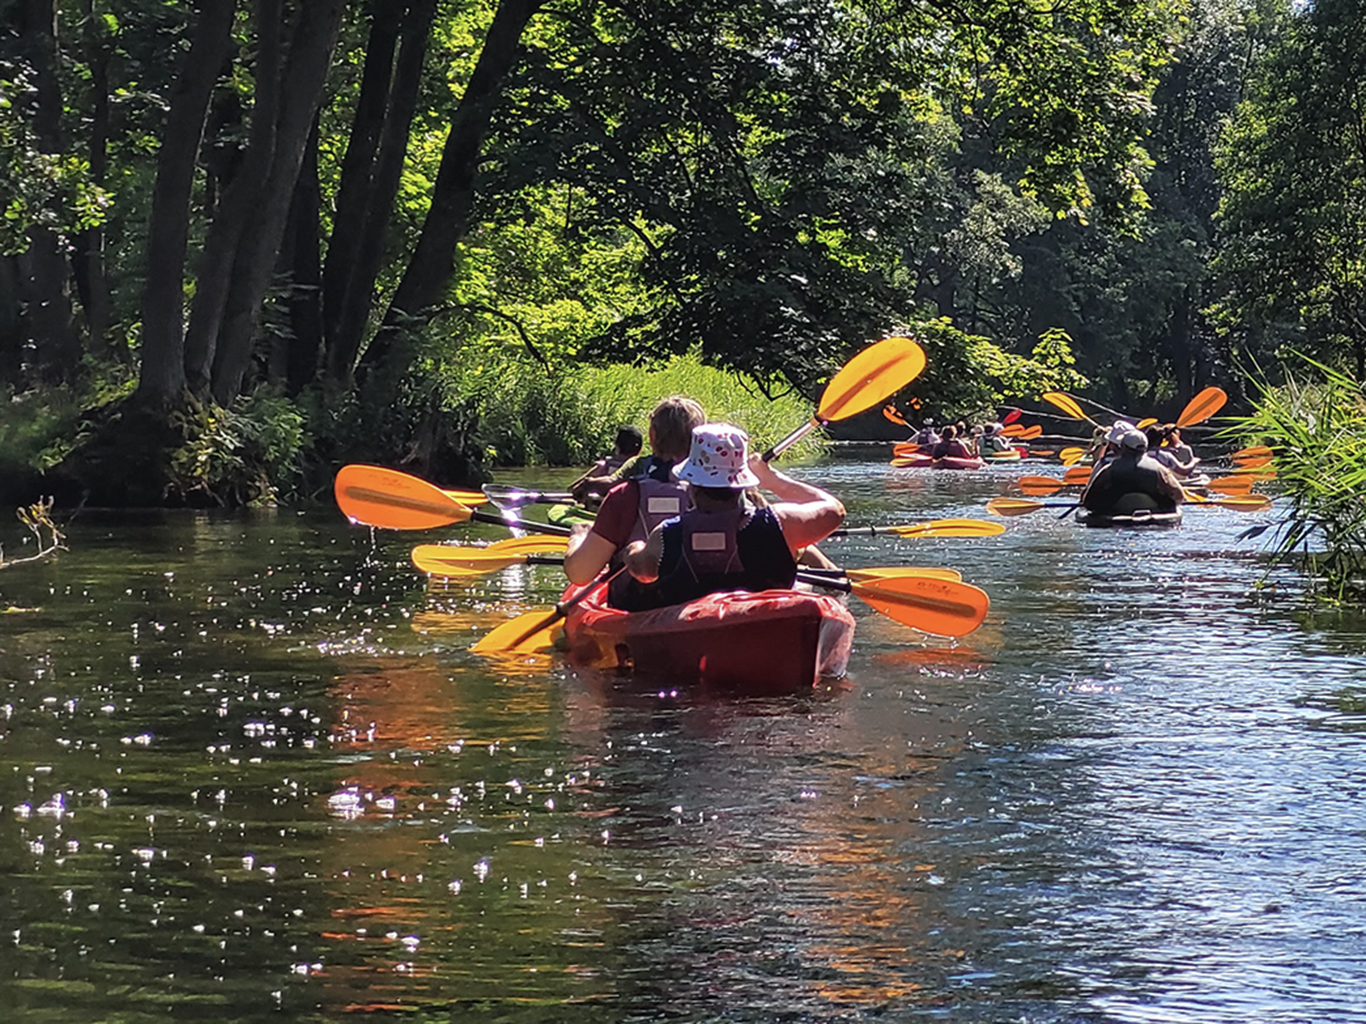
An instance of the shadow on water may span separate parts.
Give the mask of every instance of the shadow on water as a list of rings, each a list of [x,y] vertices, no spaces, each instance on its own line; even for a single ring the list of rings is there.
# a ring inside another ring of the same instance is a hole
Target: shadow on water
[[[982,629],[957,644],[922,637],[854,602],[858,630],[849,678],[794,697],[754,698],[569,667],[548,655],[491,663],[469,653],[470,643],[512,614],[552,605],[560,588],[554,568],[526,567],[431,589],[407,564],[414,538],[349,528],[333,514],[83,514],[60,559],[0,573],[0,604],[33,610],[0,616],[0,999],[17,1021],[279,1020],[762,1021],[780,1020],[1125,1021],[1366,1020],[1357,1005],[1366,921],[1362,748],[1366,635],[1360,615],[1307,613],[1293,574],[1256,593],[1266,559],[1236,537],[1249,518],[1222,510],[1192,510],[1180,530],[1127,534],[1085,529],[1047,512],[1012,520],[1005,536],[987,540],[851,538],[826,545],[842,565],[949,565],[990,592],[994,607]],[[847,499],[852,525],[971,515],[1029,466],[964,474],[896,472],[881,464],[839,461],[808,472]]]

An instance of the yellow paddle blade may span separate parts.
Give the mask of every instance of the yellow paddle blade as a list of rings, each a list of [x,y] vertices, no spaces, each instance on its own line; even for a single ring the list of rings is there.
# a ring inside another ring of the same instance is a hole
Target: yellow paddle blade
[[[1017,423],[1013,423],[1003,427],[1000,432],[1002,436],[1014,438],[1023,436],[1027,428],[1023,424]]]
[[[1086,466],[1074,466],[1066,470],[1063,480],[1065,484],[1071,485],[1084,484],[1089,481],[1092,471],[1092,467]]]
[[[513,565],[526,563],[528,555],[538,552],[561,552],[566,550],[568,538],[561,536],[537,536],[513,539],[484,547],[445,545],[419,545],[413,549],[411,555],[413,563],[419,570],[429,574],[454,577],[490,573]]]
[[[1026,476],[1020,478],[1018,482],[1022,492],[1027,495],[1041,497],[1048,496],[1057,492],[1065,487],[1069,486],[1065,481],[1050,477],[1038,476]]]
[[[1019,435],[1019,438],[1026,441],[1035,439],[1041,436],[1043,431],[1042,425],[1034,424],[1023,429]]]
[[[960,571],[944,568],[916,567],[888,567],[886,568],[870,568],[845,570],[845,576],[852,582],[875,582],[880,579],[895,578],[906,576],[921,576],[957,582],[963,580]]]
[[[879,532],[890,532],[899,537],[984,537],[997,536],[1004,532],[1004,526],[987,521],[971,519],[940,519],[921,523],[879,528]]]
[[[339,507],[348,518],[359,523],[389,529],[427,529],[470,520],[472,513],[468,507],[454,500],[443,490],[421,479],[399,471],[376,466],[355,464],[342,467],[334,480],[334,493]]]
[[[829,422],[853,416],[885,400],[915,379],[926,367],[925,351],[914,341],[905,337],[891,337],[870,346],[852,358],[826,386],[817,410],[816,419]]]
[[[1232,476],[1212,479],[1207,486],[1210,490],[1227,495],[1246,494],[1251,493],[1254,481],[1251,476]]]
[[[890,465],[896,468],[909,468],[922,465],[920,456],[911,456],[895,456],[890,461]]]
[[[1158,422],[1157,417],[1147,417],[1135,423],[1136,429],[1142,430],[1149,426],[1154,425]]]
[[[1274,454],[1273,450],[1269,446],[1261,445],[1248,447],[1234,452],[1230,455],[1231,460],[1242,463],[1246,460],[1251,460],[1265,458],[1271,458]]]
[[[557,610],[548,611],[542,610],[522,614],[497,627],[472,646],[471,651],[482,654],[532,653],[551,649],[561,630],[563,614]]]
[[[1067,415],[1079,420],[1090,420],[1089,416],[1085,413],[1075,399],[1064,393],[1052,391],[1042,393],[1041,398],[1058,408]]]
[[[852,582],[853,594],[878,611],[901,623],[926,633],[945,636],[963,636],[979,627],[989,609],[990,599],[983,590],[961,582],[922,576],[903,576],[882,579],[875,582]]]
[[[1204,422],[1217,413],[1227,401],[1227,394],[1219,387],[1208,387],[1194,397],[1187,405],[1176,421],[1177,426],[1183,428]]]
[[[1040,449],[1031,449],[1029,454],[1036,457],[1047,457],[1055,454],[1054,450]]]
[[[1086,449],[1082,447],[1071,446],[1062,448],[1058,453],[1060,459],[1065,461],[1070,460],[1075,461],[1083,457],[1086,453]]]
[[[891,405],[885,405],[882,411],[884,417],[890,421],[900,425],[909,427],[909,425],[902,415]]]
[[[894,456],[900,457],[904,457],[916,454],[920,452],[920,446],[914,443],[908,442],[901,442],[894,445]]]
[[[1081,454],[1074,454],[1061,456],[1060,460],[1064,466],[1072,466],[1079,462],[1084,456],[1084,452]]]
[[[486,502],[490,499],[481,491],[449,490],[443,492],[453,500],[468,506],[476,506]]]
[[[1006,516],[1016,516],[1028,514],[1049,506],[1044,503],[1025,499],[1006,497],[998,497],[990,500],[986,505],[987,511],[997,515]]]

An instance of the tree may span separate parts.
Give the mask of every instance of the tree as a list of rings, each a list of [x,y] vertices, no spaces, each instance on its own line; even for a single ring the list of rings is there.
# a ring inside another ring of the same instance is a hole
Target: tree
[[[1297,348],[1331,363],[1347,360],[1360,380],[1366,377],[1366,77],[1366,3],[1361,0],[1316,0],[1311,4],[1273,9],[1276,37],[1257,63],[1246,99],[1239,107],[1220,148],[1218,170],[1225,194],[1217,216],[1223,244],[1214,266],[1224,290],[1215,307],[1222,327],[1237,352],[1262,364],[1286,348]]]

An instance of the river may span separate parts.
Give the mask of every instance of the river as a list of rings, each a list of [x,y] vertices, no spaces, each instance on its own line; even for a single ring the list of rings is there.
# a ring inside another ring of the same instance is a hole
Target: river
[[[491,665],[467,647],[510,613],[553,604],[560,582],[555,567],[513,568],[467,585],[429,588],[406,559],[430,534],[371,533],[327,509],[236,514],[82,511],[56,559],[1,571],[0,692],[0,1005],[18,1022],[338,1020],[1139,1022],[1366,1021],[1366,804],[1366,620],[1312,608],[1294,571],[1274,570],[1241,531],[1265,517],[1195,508],[1175,531],[1087,530],[1049,510],[1013,519],[996,539],[848,538],[825,546],[846,567],[910,564],[953,566],[993,598],[986,624],[956,645],[920,635],[852,600],[858,627],[848,679],[787,698],[732,698],[570,668],[554,658]],[[832,461],[801,471],[847,499],[850,526],[973,515],[1023,470],[956,474],[893,470],[880,461]],[[497,539],[497,527],[455,527],[443,536]],[[522,474],[507,482],[553,487],[565,474]],[[17,523],[2,533],[10,556],[23,555]]]

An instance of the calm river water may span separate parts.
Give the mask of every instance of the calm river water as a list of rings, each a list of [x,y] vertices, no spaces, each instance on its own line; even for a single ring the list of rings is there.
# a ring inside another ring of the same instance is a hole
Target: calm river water
[[[570,669],[554,660],[495,666],[467,652],[471,642],[511,613],[552,603],[560,587],[556,568],[509,570],[467,586],[430,590],[406,560],[411,545],[441,538],[350,528],[334,510],[236,515],[83,512],[70,527],[68,554],[0,572],[0,647],[0,1005],[7,1022],[340,1020],[603,1021],[1366,1021],[1366,622],[1309,609],[1291,571],[1254,595],[1265,561],[1238,533],[1262,517],[1194,508],[1175,532],[1088,531],[1047,511],[1009,521],[1006,535],[988,540],[853,538],[825,546],[843,565],[952,565],[994,599],[986,625],[956,647],[919,635],[853,602],[859,628],[847,681],[784,699],[728,699]],[[852,526],[973,514],[1022,470],[957,475],[841,460],[804,472],[847,498]],[[499,531],[482,526],[445,535],[494,539]],[[551,486],[563,473],[510,479]],[[22,554],[12,523],[5,553]]]

